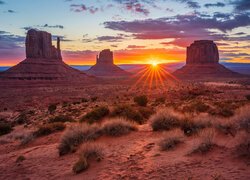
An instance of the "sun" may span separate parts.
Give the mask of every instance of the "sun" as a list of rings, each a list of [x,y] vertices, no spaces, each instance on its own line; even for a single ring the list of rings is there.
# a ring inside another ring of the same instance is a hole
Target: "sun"
[[[157,62],[153,62],[151,63],[152,67],[157,67],[158,65],[158,63]]]

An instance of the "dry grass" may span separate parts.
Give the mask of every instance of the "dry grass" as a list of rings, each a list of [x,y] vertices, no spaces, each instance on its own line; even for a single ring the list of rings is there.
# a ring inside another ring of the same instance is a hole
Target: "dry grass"
[[[201,131],[200,135],[200,139],[195,143],[190,153],[188,154],[201,153],[199,154],[204,154],[210,151],[216,146],[215,139],[215,130],[210,128],[211,129],[206,129],[202,131]]]
[[[238,128],[244,130],[249,133],[250,133],[250,106],[248,105],[249,106],[245,106],[239,109],[233,118],[234,121],[238,124]]]
[[[141,106],[145,106],[143,107],[147,106],[148,100],[147,96],[145,95],[140,95],[142,96],[138,96],[134,97],[134,101],[137,105]]]
[[[94,140],[101,136],[102,133],[101,132],[100,128],[94,125],[82,124],[81,125],[69,127],[62,136],[60,141],[58,149],[59,149],[59,156],[64,155],[71,152],[75,152],[76,148],[81,144],[88,141]]]
[[[221,120],[217,120],[214,124],[214,127],[220,132],[223,134],[228,135],[230,135],[234,137],[237,131],[236,126],[236,124],[234,123],[235,122],[229,119],[219,119]]]
[[[137,129],[136,125],[132,122],[125,120],[127,119],[121,118],[115,118],[117,119],[112,119],[108,120],[104,123],[102,127],[102,131],[105,135],[112,136],[119,136],[127,134],[131,132],[132,131],[136,131]]]
[[[235,152],[238,157],[243,158],[249,162],[250,160],[250,135],[249,133],[245,133],[241,138],[239,143],[235,148]]]
[[[166,151],[175,149],[179,144],[184,142],[184,136],[182,132],[178,129],[177,129],[173,131],[168,133],[165,133],[159,143],[160,148],[162,151]]]
[[[93,143],[86,143],[81,146],[80,154],[79,155],[79,159],[75,164],[73,167],[73,172],[77,174],[89,168],[90,161],[94,159],[95,160],[98,162],[100,162],[104,157],[103,147],[99,144]]]
[[[12,131],[12,127],[11,124],[2,120],[1,122],[0,120],[0,136],[3,135],[10,133]]]
[[[85,121],[91,124],[98,121],[102,119],[110,113],[108,112],[110,112],[108,108],[104,106],[100,106],[102,107],[97,107],[91,111],[87,113],[87,114],[82,117],[81,122],[84,122]]]
[[[150,120],[152,129],[155,131],[164,130],[168,130],[178,127],[180,123],[180,116],[174,112],[170,110],[160,110],[155,114],[151,116]]]
[[[57,122],[55,123],[53,123],[42,125],[34,132],[34,136],[38,137],[47,135],[51,134],[55,132],[64,130],[66,127],[63,123]]]
[[[127,105],[120,105],[116,107],[115,107],[111,114],[112,117],[122,117],[127,119],[132,120],[139,124],[143,124],[144,123],[144,119],[142,115],[131,106]]]
[[[59,115],[54,117],[53,117],[49,119],[49,123],[62,122],[73,122],[74,121],[73,118],[67,115]]]

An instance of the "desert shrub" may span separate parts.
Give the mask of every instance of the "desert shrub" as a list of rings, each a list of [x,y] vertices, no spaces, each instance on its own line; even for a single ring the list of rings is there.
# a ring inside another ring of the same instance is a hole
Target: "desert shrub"
[[[191,104],[190,109],[191,107],[191,112],[195,111],[196,112],[206,112],[210,109],[210,105],[209,107],[208,105],[204,103],[199,101],[195,101],[195,102]]]
[[[246,98],[246,99],[250,101],[250,94],[249,94],[245,96]]]
[[[55,132],[64,130],[66,126],[62,123],[58,122],[54,123],[53,123],[42,125],[34,132],[34,136],[38,137],[47,135],[51,134]]]
[[[219,108],[217,115],[224,117],[230,117],[234,115],[234,111],[225,107],[220,109]]]
[[[239,143],[235,148],[235,150],[234,150],[237,156],[241,158],[243,158],[249,162],[250,158],[250,137],[249,137],[250,135],[249,134],[245,134],[244,137],[243,135]]]
[[[199,116],[194,119],[190,118],[192,117],[187,117],[183,118],[180,122],[180,126],[183,131],[185,135],[190,136],[194,134],[196,134],[202,129],[207,128],[205,127],[210,127],[211,125],[209,118],[210,117],[203,116],[201,115]]]
[[[184,137],[182,133],[183,132],[181,132],[177,130],[173,131],[175,132],[164,134],[163,138],[160,140],[159,145],[161,150],[164,151],[172,150],[176,148],[179,144],[184,142]]]
[[[200,139],[196,144],[195,143],[193,148],[190,153],[190,154],[197,153],[205,154],[206,153],[210,151],[216,146],[215,141],[215,133],[214,129],[205,129],[207,130],[203,130],[200,134]]]
[[[116,106],[112,112],[111,115],[113,117],[123,117],[127,119],[132,120],[139,124],[142,124],[144,121],[143,116],[137,111],[132,107],[128,105],[119,105],[121,106]]]
[[[23,124],[28,122],[28,118],[26,112],[21,112],[23,113],[20,113],[16,120],[15,120],[17,124],[20,124],[18,125]]]
[[[93,102],[97,101],[98,97],[91,97],[91,101]]]
[[[49,123],[62,122],[73,122],[74,121],[73,118],[67,115],[59,115],[54,117],[53,117],[49,119]]]
[[[102,127],[102,130],[105,135],[112,136],[119,136],[127,134],[133,131],[137,130],[137,128],[135,124],[126,120],[127,119],[117,118],[115,119],[111,119],[105,122]]]
[[[25,135],[20,139],[21,141],[20,145],[25,145],[29,143],[30,142],[35,138],[33,133],[29,133]]]
[[[98,162],[100,162],[104,157],[103,147],[99,144],[93,143],[86,143],[81,146],[80,154],[79,155],[79,159],[73,167],[73,172],[77,174],[87,169],[88,169],[90,163],[88,162],[91,161],[93,159],[97,161]]]
[[[178,126],[179,126],[180,120],[180,119],[177,114],[176,115],[173,111],[167,110],[163,110],[159,111],[150,118],[151,126],[154,131],[163,130],[169,130],[174,128]]]
[[[156,98],[155,102],[156,104],[165,103],[166,99],[165,97],[158,97],[160,98]]]
[[[143,117],[143,118],[148,119],[151,115],[155,113],[155,112],[152,108],[146,107],[140,107],[139,106],[138,111]]]
[[[233,121],[229,120],[228,120],[222,119],[224,120],[221,120],[215,123],[214,126],[218,131],[226,135],[228,135],[235,136],[237,129],[236,131],[236,126]]]
[[[58,149],[59,149],[59,156],[64,155],[71,152],[74,152],[78,146],[84,142],[85,142],[97,139],[102,133],[101,129],[99,127],[92,125],[91,126],[87,124],[82,124],[79,126],[73,126],[68,128],[62,136],[60,141]]]
[[[48,112],[51,114],[55,112],[57,108],[57,104],[52,104],[48,106]]]
[[[12,131],[12,127],[10,123],[4,121],[0,121],[0,136],[3,135],[10,133]]]
[[[92,123],[96,122],[100,120],[109,114],[109,112],[110,112],[108,108],[104,106],[100,106],[102,107],[97,107],[92,110],[82,117],[81,122],[86,121],[91,124]]]
[[[19,163],[25,160],[26,158],[22,155],[21,155],[17,157],[16,162],[17,163]]]
[[[249,112],[250,106],[245,106],[241,108],[237,111],[237,114],[233,117],[234,121],[238,123],[238,128],[244,130],[249,133],[250,133],[250,110]]]
[[[142,106],[147,106],[148,100],[147,96],[145,95],[140,95],[142,96],[138,96],[134,97],[134,101],[137,105]]]
[[[84,98],[82,98],[81,101],[83,103],[88,102],[88,99]]]

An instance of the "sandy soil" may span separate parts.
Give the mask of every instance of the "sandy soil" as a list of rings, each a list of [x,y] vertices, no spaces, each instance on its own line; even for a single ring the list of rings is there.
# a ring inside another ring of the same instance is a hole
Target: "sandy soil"
[[[72,171],[72,167],[78,159],[77,153],[67,155],[60,157],[57,150],[61,136],[63,132],[59,132],[43,137],[37,138],[26,145],[21,146],[18,137],[33,131],[37,126],[46,122],[51,115],[47,111],[49,103],[58,103],[58,108],[53,116],[60,114],[70,114],[75,120],[79,120],[81,116],[93,108],[99,105],[107,105],[111,108],[118,104],[132,104],[134,96],[140,94],[147,94],[150,101],[149,105],[152,109],[157,110],[161,108],[173,107],[180,111],[195,101],[201,101],[209,105],[212,110],[218,108],[216,103],[226,103],[218,106],[226,106],[236,109],[244,105],[249,104],[245,96],[250,93],[249,81],[231,83],[225,82],[215,82],[196,84],[191,82],[173,84],[165,88],[159,87],[152,88],[149,92],[147,87],[133,87],[129,82],[116,81],[103,84],[61,85],[47,85],[49,84],[24,86],[19,84],[1,84],[0,95],[0,117],[4,117],[11,122],[15,121],[19,114],[28,110],[34,110],[34,114],[30,116],[30,122],[25,125],[16,125],[13,131],[9,134],[0,137],[0,179],[6,180],[7,179],[195,179],[233,179],[246,180],[250,179],[250,164],[235,156],[233,152],[238,138],[219,134],[218,133],[216,138],[220,146],[215,148],[212,152],[204,155],[187,155],[190,151],[194,143],[199,137],[197,136],[185,137],[185,142],[172,151],[164,152],[159,149],[158,142],[162,136],[162,132],[153,132],[148,124],[138,126],[140,130],[121,137],[102,137],[95,141],[104,145],[105,153],[105,158],[100,162],[91,162],[89,169],[81,174],[75,175]],[[156,104],[155,99],[164,95],[167,98],[165,104]],[[79,102],[83,98],[89,98],[98,97],[97,101]],[[15,162],[20,155],[26,158],[21,162]],[[64,107],[65,102],[71,105]]]

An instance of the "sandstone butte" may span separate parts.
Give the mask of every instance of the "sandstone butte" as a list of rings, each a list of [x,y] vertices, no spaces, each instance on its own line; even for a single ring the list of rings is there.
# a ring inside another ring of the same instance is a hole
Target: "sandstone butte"
[[[198,40],[193,43],[188,47],[187,48],[186,61],[186,65],[179,69],[174,72],[173,74],[178,77],[191,78],[196,78],[223,77],[234,77],[241,76],[241,75],[228,69],[219,63],[219,52],[217,46],[213,41],[209,40]]]
[[[128,76],[129,74],[129,73],[125,71],[116,65],[114,63],[113,52],[108,49],[102,50],[99,54],[96,59],[96,64],[93,66],[85,73],[96,76],[108,76],[113,77]]]
[[[71,67],[63,62],[61,53],[60,44],[60,37],[57,38],[57,47],[52,45],[52,36],[50,33],[43,31],[39,31],[32,29],[27,32],[25,44],[26,50],[26,59],[4,72],[0,74],[0,79],[29,80],[86,80],[91,78],[84,73]]]

